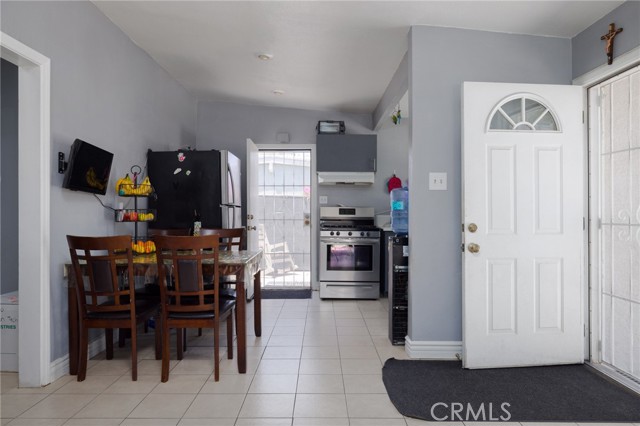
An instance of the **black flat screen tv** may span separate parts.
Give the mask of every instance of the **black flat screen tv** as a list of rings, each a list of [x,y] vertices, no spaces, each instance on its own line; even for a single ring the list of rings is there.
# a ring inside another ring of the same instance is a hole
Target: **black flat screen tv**
[[[63,188],[73,190],[105,195],[108,185],[113,157],[113,154],[84,141],[77,139],[73,142],[70,153],[68,165],[63,182]]]

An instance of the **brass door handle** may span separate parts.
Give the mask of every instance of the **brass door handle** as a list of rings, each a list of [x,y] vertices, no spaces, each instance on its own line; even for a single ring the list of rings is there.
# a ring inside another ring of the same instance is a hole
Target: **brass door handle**
[[[247,214],[247,219],[250,220],[254,219],[254,215],[250,214],[248,216]]]
[[[254,231],[258,228],[255,226],[247,226],[247,230],[249,231],[254,230]]]
[[[470,223],[468,226],[468,231],[472,233],[474,233],[476,232],[478,228],[476,224],[474,223]]]
[[[468,251],[472,253],[477,253],[480,251],[480,247],[478,244],[472,243],[468,245]]]

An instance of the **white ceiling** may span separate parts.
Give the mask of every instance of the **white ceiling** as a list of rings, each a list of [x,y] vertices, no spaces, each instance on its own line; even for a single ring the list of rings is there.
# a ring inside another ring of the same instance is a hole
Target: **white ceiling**
[[[618,6],[622,1],[299,1],[93,1],[96,6],[171,75],[199,99],[297,108],[371,113],[376,106],[407,49],[407,34],[411,25],[430,25],[571,38]],[[257,60],[257,53],[274,54],[272,61]],[[286,91],[281,95],[272,94],[275,89]]]

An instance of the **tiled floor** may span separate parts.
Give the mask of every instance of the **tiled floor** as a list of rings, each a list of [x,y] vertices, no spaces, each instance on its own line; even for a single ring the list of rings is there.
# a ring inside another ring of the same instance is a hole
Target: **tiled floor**
[[[182,361],[173,361],[168,383],[160,383],[160,362],[154,359],[151,333],[142,337],[137,383],[131,381],[128,347],[117,352],[114,360],[106,361],[102,353],[90,361],[86,381],[79,383],[69,375],[42,389],[18,389],[16,374],[1,374],[1,425],[75,425],[232,426],[284,425],[291,426],[414,426],[428,423],[401,416],[390,402],[381,379],[381,366],[389,357],[406,358],[404,348],[391,346],[387,337],[387,301],[320,301],[315,291],[313,300],[263,300],[263,337],[248,337],[248,374],[238,374],[236,360],[226,360],[226,351],[222,351],[221,380],[213,382],[212,335],[206,331],[200,338],[191,330],[188,349]]]

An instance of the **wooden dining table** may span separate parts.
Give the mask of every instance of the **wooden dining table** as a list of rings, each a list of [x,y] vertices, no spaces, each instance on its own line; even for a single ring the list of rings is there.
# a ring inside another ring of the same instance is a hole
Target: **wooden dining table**
[[[262,251],[250,251],[246,250],[234,251],[219,251],[218,268],[220,276],[225,275],[236,275],[236,295],[245,295],[245,282],[247,278],[253,277],[254,293],[254,330],[256,336],[261,336],[261,289],[260,266],[262,258]],[[65,264],[66,275],[68,279],[68,307],[69,345],[69,371],[71,375],[77,375],[79,352],[79,316],[75,275],[72,270],[72,264]],[[246,324],[246,308],[247,304],[246,297],[237,297],[236,306],[238,320],[236,325],[237,341],[237,363],[239,373],[246,373],[246,343],[247,339]],[[134,276],[144,276],[148,279],[153,278],[153,282],[157,283],[157,266],[155,253],[140,255],[134,255],[133,259],[134,269]],[[207,260],[202,265],[206,266]]]

